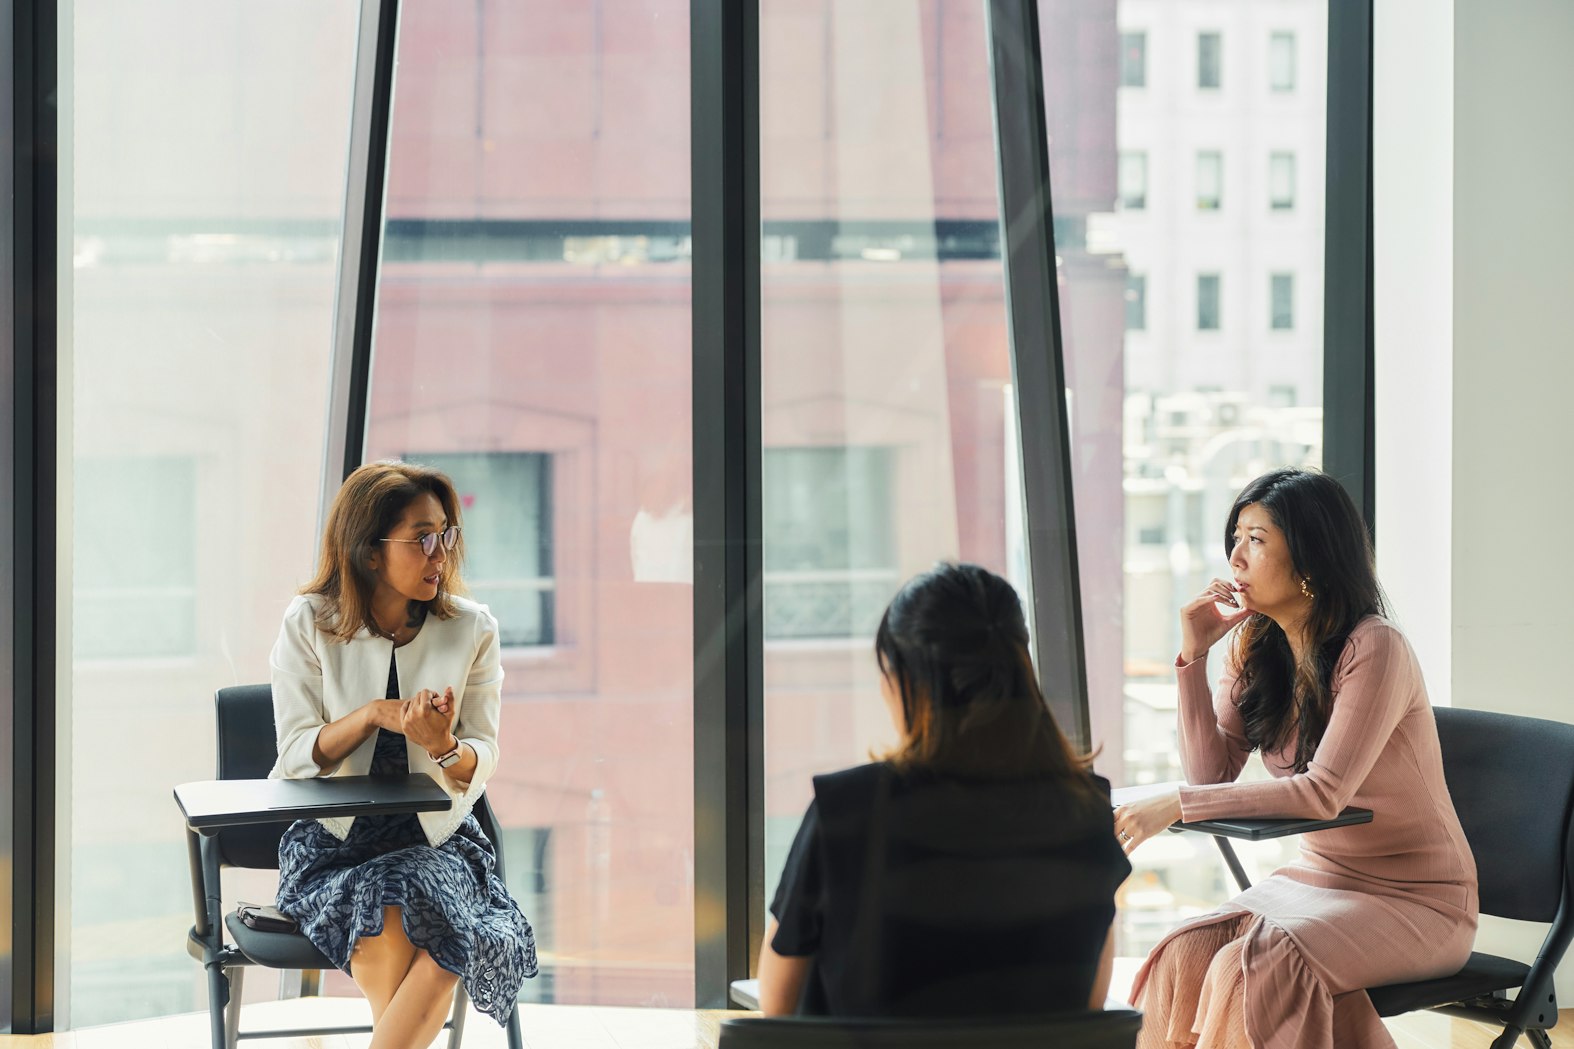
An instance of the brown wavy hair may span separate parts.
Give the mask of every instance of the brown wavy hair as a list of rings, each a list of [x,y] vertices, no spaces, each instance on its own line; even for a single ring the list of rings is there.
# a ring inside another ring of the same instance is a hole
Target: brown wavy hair
[[[1039,687],[1029,654],[1027,628],[1019,596],[1007,581],[978,565],[945,563],[908,581],[890,602],[876,631],[875,652],[880,667],[900,693],[908,740],[882,758],[901,771],[931,771],[973,779],[1006,780],[1051,778],[1063,781],[1091,799],[1094,793],[1091,771],[1093,756],[1078,754],[1060,730]]]
[[[1268,472],[1249,483],[1235,500],[1224,532],[1228,558],[1239,515],[1253,503],[1264,509],[1284,536],[1295,574],[1313,595],[1304,623],[1309,643],[1297,662],[1282,628],[1265,614],[1253,614],[1236,631],[1232,654],[1241,688],[1239,706],[1249,747],[1268,754],[1296,741],[1293,772],[1305,772],[1327,728],[1333,701],[1330,686],[1335,669],[1352,630],[1364,617],[1385,614],[1385,603],[1375,571],[1373,550],[1364,521],[1344,488],[1334,479],[1318,471],[1287,468]]]
[[[398,525],[407,507],[419,496],[428,492],[440,502],[451,526],[460,526],[460,502],[451,480],[437,469],[386,459],[366,464],[352,472],[336,494],[324,529],[318,570],[314,578],[298,592],[323,597],[317,618],[318,628],[347,644],[364,627],[375,636],[392,639],[374,620],[371,604],[378,578],[370,566],[371,556],[382,548],[381,542]],[[454,547],[448,554],[434,599],[427,602],[409,601],[411,615],[426,613],[445,620],[458,614],[450,595],[465,593],[460,572],[464,551],[463,531]]]

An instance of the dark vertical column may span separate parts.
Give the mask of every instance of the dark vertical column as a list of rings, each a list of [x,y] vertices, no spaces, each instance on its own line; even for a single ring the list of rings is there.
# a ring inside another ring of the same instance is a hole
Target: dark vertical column
[[[323,498],[323,514],[344,478],[360,464],[364,453],[377,292],[398,35],[399,0],[362,0],[351,118],[349,155],[336,298]]]
[[[1057,285],[1038,17],[1036,0],[988,0],[988,20],[1011,358],[1021,447],[1029,570],[1032,583],[1033,626],[1041,687],[1063,729],[1076,744],[1086,749],[1090,742],[1086,670],[1072,492],[1064,360]]]
[[[0,709],[8,729],[10,832],[0,843],[11,882],[4,891],[0,928],[7,931],[9,1023],[16,1034],[44,1033],[52,1030],[54,1006],[55,836],[55,639],[57,357],[57,6],[55,0],[9,0],[0,27],[0,131],[5,159],[0,177],[4,230],[0,253],[4,320],[0,342],[0,418],[7,429],[0,464],[5,483],[0,535],[8,559],[0,577]]]
[[[1328,63],[1324,357],[1324,470],[1342,482],[1361,511],[1370,531],[1375,532],[1374,368],[1372,198],[1372,0],[1343,0],[1329,4]]]
[[[696,1005],[703,1008],[726,1007],[729,981],[748,976],[763,928],[763,704],[761,580],[758,0],[694,0],[691,5],[694,598],[695,695],[694,700]]]

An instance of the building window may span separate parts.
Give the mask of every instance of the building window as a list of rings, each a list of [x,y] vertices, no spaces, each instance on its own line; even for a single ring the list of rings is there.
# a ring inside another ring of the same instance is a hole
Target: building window
[[[1125,326],[1127,331],[1146,331],[1146,275],[1128,273],[1125,295]]]
[[[465,551],[464,579],[473,599],[489,606],[499,623],[503,646],[541,646],[555,643],[555,587],[552,528],[552,457],[541,452],[476,452],[409,455],[408,460],[441,469],[453,482],[461,500]]]
[[[1215,331],[1220,329],[1220,274],[1200,274],[1197,279],[1197,330],[1202,331]]]
[[[1269,179],[1270,199],[1270,209],[1275,210],[1293,210],[1295,202],[1295,155],[1289,152],[1275,152],[1270,155]]]
[[[1146,208],[1147,169],[1147,157],[1144,151],[1121,151],[1119,155],[1118,182],[1119,202],[1121,207],[1130,210],[1141,210]]]
[[[1280,92],[1294,91],[1295,86],[1296,64],[1295,41],[1294,33],[1289,31],[1277,31],[1270,34],[1269,59],[1269,83],[1271,91]]]
[[[763,474],[764,632],[770,639],[872,636],[885,606],[900,584],[893,508],[894,488],[892,449],[882,447],[832,446],[765,449]]]
[[[1293,274],[1277,273],[1270,276],[1270,326],[1272,330],[1294,330],[1294,311],[1293,307],[1294,287]]]
[[[1297,390],[1295,386],[1286,384],[1271,384],[1268,389],[1268,402],[1271,407],[1288,408],[1297,406]]]
[[[1222,153],[1215,151],[1199,151],[1196,158],[1196,205],[1199,211],[1216,211],[1222,207]]]
[[[196,654],[196,462],[190,456],[128,456],[124,457],[79,457],[73,465],[73,619],[71,635],[76,659],[133,659],[190,656]]]
[[[1121,50],[1120,67],[1120,87],[1146,87],[1146,33],[1140,32],[1121,32],[1120,39]]]
[[[1199,89],[1219,89],[1222,85],[1222,35],[1217,32],[1204,32],[1197,35],[1197,85]]]
[[[1156,546],[1165,544],[1167,538],[1165,526],[1161,525],[1141,527],[1138,532],[1138,543],[1142,545]]]

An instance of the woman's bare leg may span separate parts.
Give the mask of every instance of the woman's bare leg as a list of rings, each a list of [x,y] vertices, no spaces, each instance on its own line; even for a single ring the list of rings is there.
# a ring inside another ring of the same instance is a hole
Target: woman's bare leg
[[[351,955],[351,977],[371,1004],[374,1027],[379,1026],[384,1014],[410,969],[417,950],[403,932],[401,907],[383,908],[384,920],[383,933],[376,937],[358,937]]]
[[[452,1008],[457,976],[441,967],[427,952],[417,949],[412,963],[377,1025],[369,1049],[426,1049],[436,1036]]]

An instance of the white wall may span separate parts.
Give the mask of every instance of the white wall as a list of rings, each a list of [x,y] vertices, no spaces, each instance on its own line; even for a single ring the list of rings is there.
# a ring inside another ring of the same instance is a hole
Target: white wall
[[[1386,0],[1376,5],[1374,113],[1379,562],[1397,611],[1421,654],[1433,694],[1463,706],[1574,721],[1564,652],[1574,640],[1574,561],[1565,532],[1574,515],[1567,422],[1574,379],[1574,204],[1570,189],[1574,147],[1566,112],[1574,96],[1574,7],[1565,0],[1452,0]],[[1533,957],[1545,928],[1484,919],[1477,949],[1528,959]],[[1574,1001],[1574,962],[1564,962],[1557,993]]]

